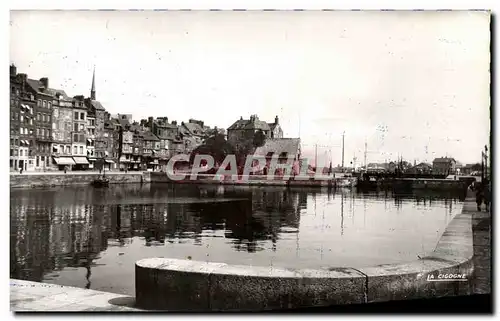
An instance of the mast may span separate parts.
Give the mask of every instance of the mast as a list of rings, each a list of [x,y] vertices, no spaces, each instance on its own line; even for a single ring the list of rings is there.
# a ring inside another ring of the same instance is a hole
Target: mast
[[[345,130],[342,134],[342,171],[344,171],[344,146]]]
[[[364,158],[364,165],[366,171],[367,168],[367,142],[365,138],[365,143]]]

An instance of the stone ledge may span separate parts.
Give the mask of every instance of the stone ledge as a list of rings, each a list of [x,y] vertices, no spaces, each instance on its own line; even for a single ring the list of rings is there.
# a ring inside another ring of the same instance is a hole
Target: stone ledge
[[[472,212],[465,210],[451,221],[439,241],[433,253],[427,257],[407,263],[389,264],[357,269],[351,268],[333,268],[321,270],[297,270],[274,267],[250,266],[156,258],[140,260],[136,264],[136,306],[146,309],[177,311],[250,311],[274,309],[289,309],[318,306],[377,302],[395,300],[438,297],[471,293],[470,282],[449,281],[429,282],[426,276],[449,273],[473,275],[473,263]],[[465,205],[475,200],[470,196],[465,200]]]

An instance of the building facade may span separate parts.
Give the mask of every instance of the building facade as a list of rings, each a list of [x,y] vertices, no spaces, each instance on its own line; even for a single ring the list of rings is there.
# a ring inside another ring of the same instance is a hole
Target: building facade
[[[73,169],[76,170],[84,170],[89,168],[89,163],[87,157],[87,109],[84,103],[84,95],[79,95],[74,97],[73,98],[73,116],[72,145],[71,149],[74,162]]]
[[[440,157],[442,158],[437,158],[433,160],[432,170],[434,174],[447,175],[457,174],[456,173],[456,160],[452,158],[444,157]]]
[[[21,141],[20,140],[20,123],[21,91],[22,93],[21,85],[22,83],[20,77],[17,73],[17,67],[11,64],[10,69],[10,170],[16,171],[20,169],[19,162]],[[22,168],[24,169],[24,165]]]
[[[262,131],[266,138],[271,138],[271,129],[268,123],[260,120],[257,115],[251,115],[250,119],[246,120],[242,117],[227,129],[227,140],[237,149],[251,141],[258,130]],[[278,123],[274,130],[279,134],[280,128]]]

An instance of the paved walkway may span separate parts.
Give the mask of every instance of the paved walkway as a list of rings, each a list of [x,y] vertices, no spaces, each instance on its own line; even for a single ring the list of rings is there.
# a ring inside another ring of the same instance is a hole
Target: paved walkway
[[[135,298],[123,295],[71,287],[42,283],[10,279],[10,299],[11,311],[18,312],[48,312],[91,311],[128,312],[141,310],[133,308]]]

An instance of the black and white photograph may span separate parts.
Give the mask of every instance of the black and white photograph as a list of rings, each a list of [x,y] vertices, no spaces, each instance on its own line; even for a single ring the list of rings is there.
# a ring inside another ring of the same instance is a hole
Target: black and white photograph
[[[10,308],[11,312],[284,312],[320,309],[357,313],[381,305],[386,313],[417,301],[421,312],[438,300],[461,300],[456,309],[476,306],[476,298],[491,300],[491,214],[495,206],[492,191],[492,11],[472,10],[10,10],[8,34],[10,117],[9,192]]]

